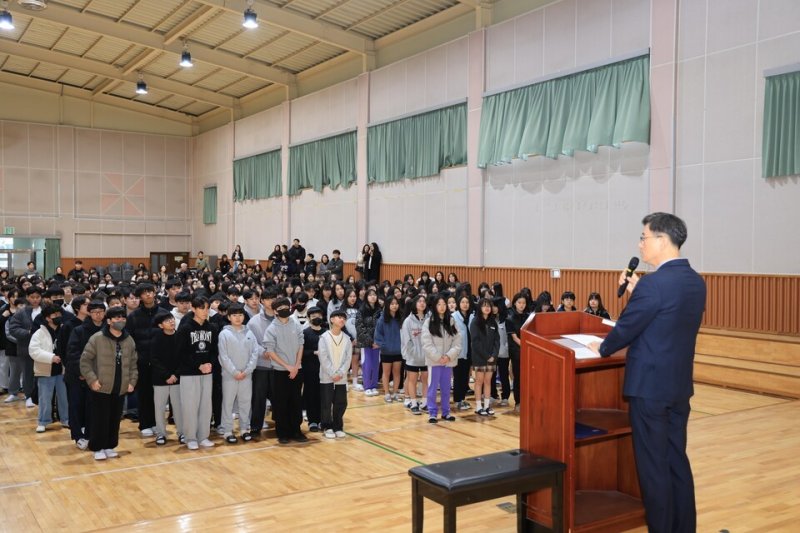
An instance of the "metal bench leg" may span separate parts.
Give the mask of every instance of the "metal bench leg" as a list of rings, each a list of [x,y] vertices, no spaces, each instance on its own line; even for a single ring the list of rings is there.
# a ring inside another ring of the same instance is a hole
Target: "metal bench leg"
[[[424,498],[419,492],[418,487],[419,483],[416,479],[412,479],[412,533],[423,533],[424,507]]]
[[[457,507],[449,504],[444,505],[444,533],[456,533],[456,513]]]

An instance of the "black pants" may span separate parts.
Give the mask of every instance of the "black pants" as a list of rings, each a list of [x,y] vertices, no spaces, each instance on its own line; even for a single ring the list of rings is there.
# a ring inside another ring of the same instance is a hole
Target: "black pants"
[[[303,364],[303,407],[306,411],[306,414],[309,424],[314,423],[319,424],[321,421],[321,403],[319,373],[319,360],[314,356],[315,362],[312,358],[304,359]]]
[[[498,358],[497,361],[498,364],[497,371],[493,374],[492,383],[495,383],[496,376],[499,374],[501,389],[501,398],[506,400],[510,397],[511,389],[509,377],[510,375],[510,358]],[[497,398],[495,388],[494,386],[492,389],[492,397],[496,399]]]
[[[521,401],[520,391],[521,379],[520,357],[518,353],[516,356],[512,355],[510,357],[512,367],[513,377],[513,385],[512,389],[515,403],[515,405],[519,405]]]
[[[270,398],[271,380],[272,369],[260,368],[256,368],[252,375],[251,419],[250,427],[252,432],[256,433],[260,432],[263,426],[265,417],[267,399]]]
[[[221,424],[222,404],[222,384],[221,367],[219,363],[215,362],[212,366],[212,387],[211,394],[213,427],[217,427]]]
[[[91,405],[90,414],[89,450],[94,451],[116,448],[118,444],[119,430],[124,396],[113,394],[107,394],[90,391],[90,398]]]
[[[465,400],[466,394],[469,387],[469,380],[471,364],[469,358],[459,359],[456,366],[453,370],[453,401],[457,402],[461,402]]]
[[[154,395],[151,370],[150,361],[145,359],[140,358],[137,362],[138,366],[138,379],[136,387],[137,396],[139,428],[140,430],[149,429],[155,427],[155,416]],[[163,416],[163,406],[160,415]]]
[[[291,438],[301,433],[302,413],[302,397],[301,393],[303,380],[302,369],[294,379],[290,379],[288,371],[272,370],[272,403],[278,438]]]
[[[343,431],[343,417],[347,407],[347,389],[346,384],[343,380],[341,383],[336,385],[332,383],[322,384],[319,386],[321,399],[322,421],[322,430],[332,429],[334,431]]]
[[[28,355],[19,356],[23,363],[23,389],[26,399],[33,398],[37,395],[34,394],[34,387],[36,382],[34,378],[34,363],[32,358]]]
[[[83,438],[87,438],[90,433],[91,422],[90,421],[90,391],[85,381],[75,378],[65,378],[65,382],[68,394],[69,410],[70,431],[72,440],[76,441]]]

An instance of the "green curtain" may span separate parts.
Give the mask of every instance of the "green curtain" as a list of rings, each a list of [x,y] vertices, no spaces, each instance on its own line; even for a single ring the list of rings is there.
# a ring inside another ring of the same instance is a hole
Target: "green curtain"
[[[217,224],[217,186],[204,187],[203,210],[203,224]]]
[[[288,195],[298,195],[301,190],[311,188],[320,193],[326,185],[334,190],[341,186],[347,189],[356,179],[356,132],[354,131],[299,145],[290,147],[288,186]]]
[[[60,266],[61,255],[60,248],[60,238],[45,238],[44,277],[48,278],[54,275],[57,267]]]
[[[245,200],[254,200],[278,197],[282,195],[281,176],[281,152],[280,149],[233,161],[234,191],[234,201],[241,202]]]
[[[794,72],[766,78],[763,121],[762,158],[762,177],[788,176],[800,174],[800,72]]]
[[[367,139],[368,153],[368,182],[390,182],[428,176],[437,175],[445,168],[466,164],[467,160],[467,107],[464,103],[369,127]]]
[[[618,146],[627,141],[649,142],[650,121],[649,72],[649,55],[636,58],[486,97],[483,101],[479,140],[478,167],[508,163],[515,158],[526,158],[531,155],[542,155],[555,159],[560,155],[572,156],[576,150],[596,152],[600,145]]]

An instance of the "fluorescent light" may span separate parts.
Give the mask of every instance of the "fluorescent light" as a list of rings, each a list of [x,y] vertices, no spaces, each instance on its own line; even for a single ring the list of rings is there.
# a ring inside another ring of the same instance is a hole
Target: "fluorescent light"
[[[244,12],[243,27],[250,29],[257,28],[258,26],[257,17],[257,13],[249,6]]]

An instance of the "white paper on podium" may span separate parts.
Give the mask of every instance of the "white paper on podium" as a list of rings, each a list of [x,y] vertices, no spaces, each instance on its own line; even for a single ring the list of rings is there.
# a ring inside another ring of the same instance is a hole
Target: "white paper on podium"
[[[562,338],[553,340],[557,343],[574,351],[576,359],[583,359],[600,358],[600,356],[588,348],[582,343],[571,338],[574,335],[564,335]],[[592,337],[585,335],[576,335],[579,337]]]
[[[576,334],[570,334],[568,335],[563,335],[563,337],[574,341],[578,343],[583,346],[587,346],[593,342],[598,342],[602,343],[603,339],[594,335]]]

